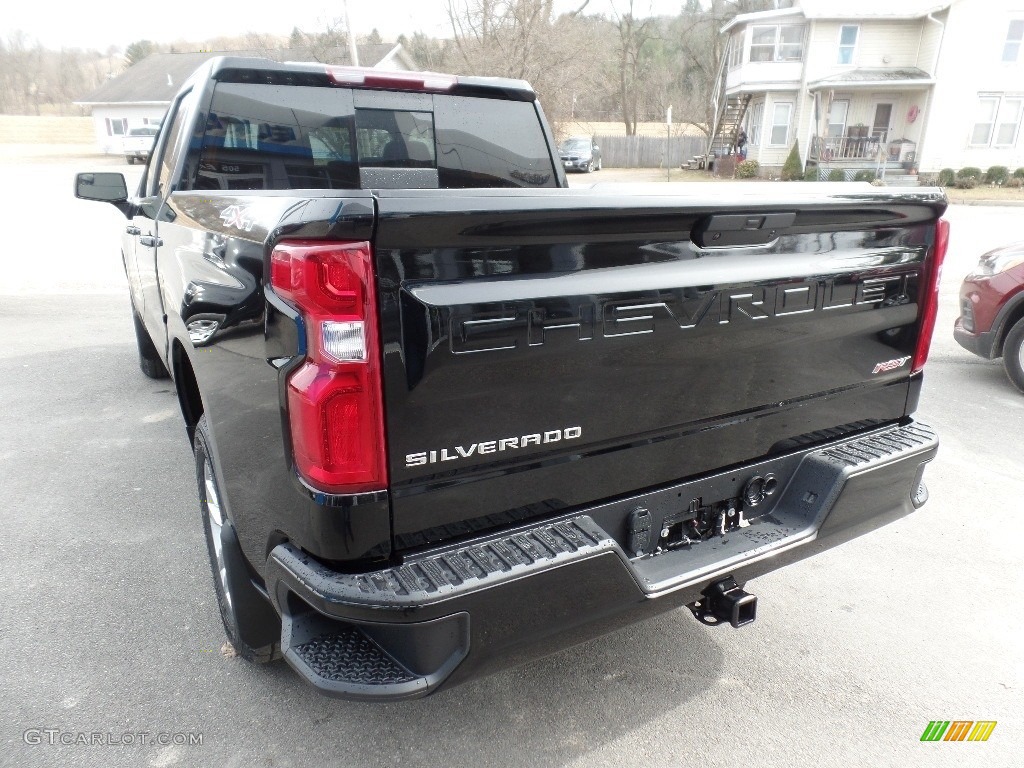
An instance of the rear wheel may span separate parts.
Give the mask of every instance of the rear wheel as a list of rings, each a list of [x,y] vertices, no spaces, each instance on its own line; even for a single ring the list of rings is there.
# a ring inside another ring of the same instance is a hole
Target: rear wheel
[[[1024,319],[1017,322],[1010,330],[1004,342],[1003,349],[1003,364],[1008,377],[1011,381],[1020,391],[1024,392]]]
[[[135,160],[134,156],[126,156],[126,160],[129,165],[133,165],[135,164]]]
[[[199,420],[195,433],[194,449],[201,514],[218,605],[228,640],[240,656],[256,663],[266,663],[280,658],[280,622],[271,606],[250,580],[234,529],[225,514],[218,482],[211,457],[209,431],[205,413]]]
[[[154,379],[166,379],[169,375],[156,347],[133,306],[132,311],[138,350],[140,368],[147,377]]]

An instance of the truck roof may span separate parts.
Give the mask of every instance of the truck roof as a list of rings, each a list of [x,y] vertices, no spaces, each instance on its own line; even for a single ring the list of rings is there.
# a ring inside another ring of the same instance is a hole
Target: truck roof
[[[333,86],[382,90],[419,91],[520,101],[536,101],[536,93],[526,81],[507,78],[469,76],[419,71],[415,72],[335,65],[316,62],[280,62],[258,57],[215,57],[203,65],[193,76],[198,79],[211,79],[228,82],[248,82],[281,85]]]

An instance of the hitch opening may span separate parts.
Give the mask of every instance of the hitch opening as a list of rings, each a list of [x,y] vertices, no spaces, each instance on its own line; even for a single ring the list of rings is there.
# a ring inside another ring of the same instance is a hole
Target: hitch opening
[[[698,620],[705,624],[712,626],[727,622],[736,628],[752,623],[756,617],[757,597],[742,590],[731,575],[712,584],[703,591],[704,598],[687,606]]]

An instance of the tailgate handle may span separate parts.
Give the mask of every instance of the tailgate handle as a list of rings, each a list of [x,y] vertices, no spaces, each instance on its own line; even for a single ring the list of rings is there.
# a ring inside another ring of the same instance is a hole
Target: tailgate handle
[[[775,212],[773,213],[741,213],[717,214],[701,219],[691,232],[691,240],[701,248],[718,248],[765,245],[775,240],[783,231],[795,222],[796,212]]]

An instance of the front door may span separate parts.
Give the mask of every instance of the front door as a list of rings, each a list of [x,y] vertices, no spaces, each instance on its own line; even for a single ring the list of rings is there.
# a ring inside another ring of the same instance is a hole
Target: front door
[[[158,349],[165,352],[167,335],[157,264],[161,242],[160,223],[173,215],[166,205],[166,200],[174,185],[174,162],[177,158],[174,151],[186,119],[189,115],[189,91],[172,104],[164,120],[148,165],[137,207],[139,213],[134,222],[139,231],[136,253],[143,307],[139,308],[144,323]]]
[[[877,103],[875,107],[874,117],[872,125],[872,138],[876,139],[881,142],[885,142],[891,129],[891,125],[893,109],[893,103]]]

